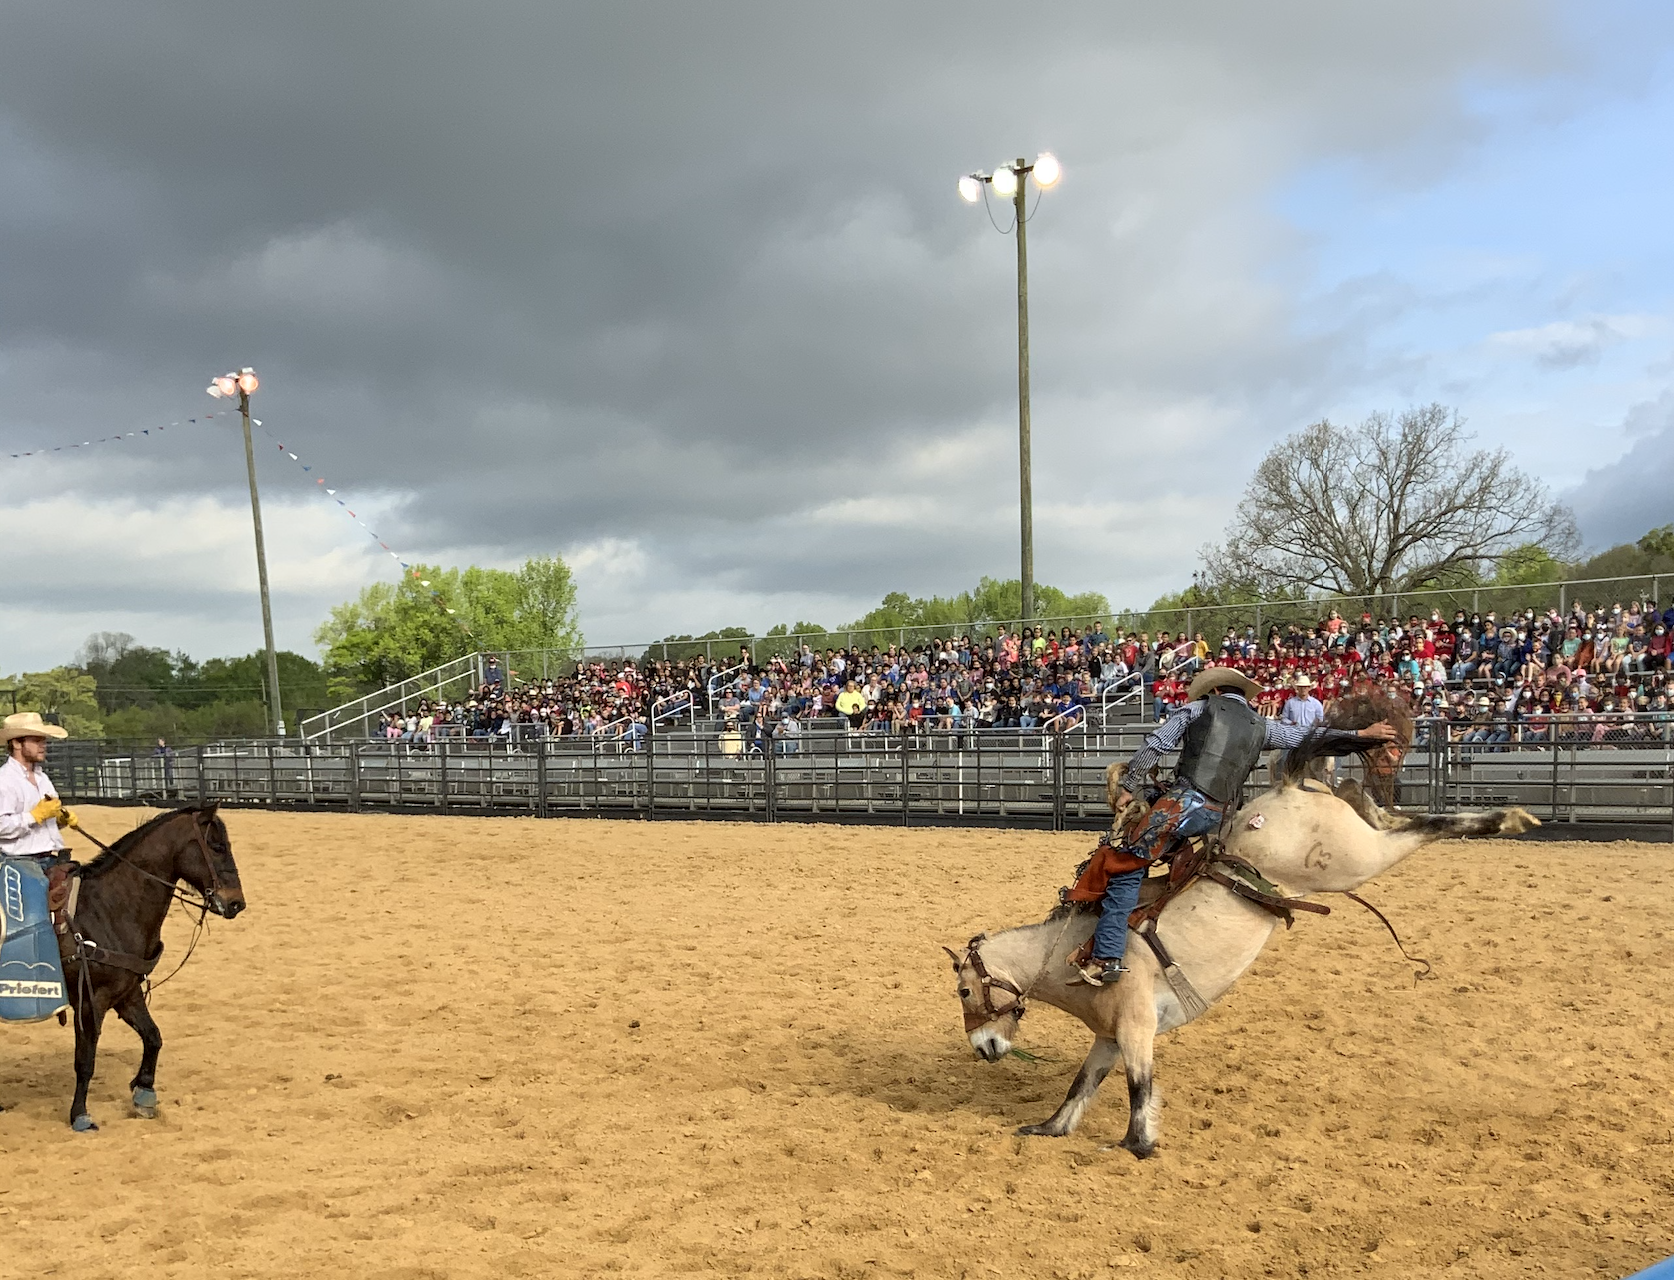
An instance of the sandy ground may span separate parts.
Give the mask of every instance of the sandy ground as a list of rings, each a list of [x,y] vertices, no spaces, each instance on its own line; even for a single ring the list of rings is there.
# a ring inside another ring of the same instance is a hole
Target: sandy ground
[[[0,1275],[410,1278],[705,1273],[799,1277],[1412,1276],[1621,1276],[1674,1252],[1674,1105],[1668,1093],[1674,853],[1664,845],[1442,844],[1401,866],[1371,890],[1440,976],[1419,986],[1374,919],[1356,909],[1301,920],[1209,1016],[1159,1042],[1164,1146],[1145,1164],[1112,1147],[1126,1126],[1123,1089],[1110,1087],[1074,1137],[1019,1140],[1011,1130],[1053,1110],[1088,1044],[1083,1027],[1047,1008],[1027,1020],[1021,1043],[1042,1060],[980,1064],[967,1049],[941,944],[1039,916],[1090,841],[1084,834],[227,813],[251,908],[238,922],[217,922],[194,963],[153,1001],[164,1036],[158,1120],[130,1118],[125,1086],[138,1061],[138,1041],[112,1017],[91,1101],[101,1133],[70,1132],[71,1034],[52,1023],[0,1031]],[[87,826],[107,837],[139,821],[138,810],[86,810]]]

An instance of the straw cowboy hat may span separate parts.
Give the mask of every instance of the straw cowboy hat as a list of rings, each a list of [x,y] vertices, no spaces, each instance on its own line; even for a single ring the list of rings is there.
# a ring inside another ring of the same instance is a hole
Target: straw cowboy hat
[[[63,739],[68,737],[68,731],[59,726],[44,723],[38,712],[31,711],[7,715],[0,723],[0,742],[8,742],[14,739],[31,737]]]
[[[1298,676],[1293,683],[1293,687],[1300,690],[1311,689],[1314,687],[1314,681],[1308,676],[1304,674]]]
[[[1249,697],[1259,696],[1264,690],[1243,673],[1232,668],[1221,666],[1211,666],[1203,670],[1192,682],[1188,691],[1188,700],[1195,700],[1212,692],[1218,688],[1231,686]]]

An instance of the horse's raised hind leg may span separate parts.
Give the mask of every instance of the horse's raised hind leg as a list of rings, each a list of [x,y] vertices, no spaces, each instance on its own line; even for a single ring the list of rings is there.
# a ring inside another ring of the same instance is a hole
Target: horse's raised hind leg
[[[1065,1136],[1075,1129],[1100,1086],[1114,1065],[1119,1053],[1117,1040],[1101,1036],[1096,1038],[1064,1101],[1053,1115],[1043,1123],[1021,1127],[1015,1132],[1028,1136]]]
[[[137,983],[133,990],[116,1009],[118,1016],[134,1030],[141,1040],[143,1048],[140,1066],[130,1085],[135,1112],[141,1118],[156,1118],[158,1101],[155,1089],[155,1074],[162,1041],[161,1033],[150,1013],[143,996],[142,989]]]
[[[88,1114],[86,1105],[87,1093],[94,1074],[98,1043],[104,1012],[95,995],[89,1001],[90,1008],[76,1007],[76,1037],[75,1056],[76,1088],[70,1111],[70,1123],[72,1128],[80,1132],[95,1131],[99,1127]]]
[[[1157,1145],[1157,1100],[1153,1078],[1153,1052],[1157,1021],[1153,1006],[1148,1017],[1141,1011],[1130,1011],[1118,1025],[1117,1042],[1124,1062],[1129,1094],[1130,1116],[1128,1130],[1119,1145],[1141,1160],[1152,1155]]]
[[[1512,807],[1476,813],[1415,815],[1403,824],[1402,834],[1421,836],[1425,840],[1521,834],[1542,824],[1524,808]]]

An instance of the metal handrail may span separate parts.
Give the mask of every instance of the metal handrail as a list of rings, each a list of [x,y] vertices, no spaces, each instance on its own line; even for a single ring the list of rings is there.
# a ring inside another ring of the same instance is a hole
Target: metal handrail
[[[298,726],[300,735],[306,739],[325,738],[328,742],[332,733],[358,721],[362,723],[374,716],[400,708],[415,697],[440,696],[447,685],[480,672],[481,654],[474,652],[304,720]]]
[[[1084,732],[1087,727],[1087,707],[1082,704],[1077,704],[1044,720],[1037,725],[1034,731],[1043,734],[1051,731],[1051,727],[1059,721],[1067,720],[1072,716],[1077,718],[1066,725],[1060,732],[1067,733],[1079,729]]]
[[[709,699],[712,704],[719,689],[736,683],[736,678],[728,681],[727,677],[745,669],[745,664],[741,662],[733,667],[717,672],[709,678],[706,684]]]
[[[648,717],[648,723],[655,725],[683,714],[695,721],[696,705],[691,690],[685,689],[665,696],[652,703]],[[665,705],[683,701],[684,707],[669,706],[667,710],[663,710]]]

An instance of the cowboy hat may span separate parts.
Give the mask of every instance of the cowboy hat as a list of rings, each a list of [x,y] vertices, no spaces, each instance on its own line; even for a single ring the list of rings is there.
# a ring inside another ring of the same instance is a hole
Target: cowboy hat
[[[1307,674],[1297,675],[1294,681],[1294,687],[1298,689],[1310,689],[1314,687],[1314,682]]]
[[[44,723],[38,712],[30,711],[6,716],[0,723],[0,742],[8,742],[14,739],[31,737],[63,739],[68,737],[68,731],[59,726]]]
[[[1188,691],[1188,700],[1195,700],[1223,687],[1230,686],[1251,697],[1258,696],[1264,691],[1253,680],[1235,669],[1222,666],[1211,666],[1203,670],[1192,682]]]

